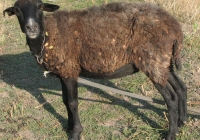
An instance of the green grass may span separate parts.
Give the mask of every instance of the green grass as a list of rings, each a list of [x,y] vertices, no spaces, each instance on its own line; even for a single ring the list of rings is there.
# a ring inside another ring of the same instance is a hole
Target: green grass
[[[5,140],[19,140],[24,139],[33,140],[37,139],[54,140],[61,140],[69,138],[65,132],[67,124],[67,112],[61,98],[61,87],[58,79],[48,75],[48,78],[44,78],[42,69],[37,65],[33,57],[29,52],[29,48],[25,44],[25,36],[21,32],[16,17],[3,17],[0,14],[0,35],[0,106],[0,139]],[[81,120],[84,130],[81,136],[83,140],[161,140],[167,132],[168,127],[168,123],[163,112],[167,112],[166,107],[142,101],[135,100],[129,97],[116,94],[109,91],[104,91],[87,86],[79,85],[79,111]],[[183,58],[183,70],[178,73],[187,85],[188,89],[188,103],[200,102],[200,75],[200,45],[200,17],[196,13],[199,9],[194,10],[195,4],[200,6],[198,0],[191,1],[191,6],[183,9],[179,8],[188,0],[179,0],[173,5],[172,1],[168,1],[156,0],[146,0],[158,4],[166,9],[179,19],[183,27],[185,37],[184,44],[184,48],[182,52]],[[137,73],[137,74],[114,80],[93,80],[96,82],[110,86],[119,88],[139,94],[142,94],[154,98],[163,99],[143,73]],[[200,116],[195,114],[189,113],[190,120],[184,127],[180,128],[180,133],[176,140],[196,140],[200,138]],[[62,10],[66,8],[70,10],[85,8],[94,5],[98,5],[111,1],[99,0],[67,0],[57,0],[52,2],[60,5]],[[2,11],[13,4],[15,0],[2,0],[0,3],[0,10]],[[199,109],[200,104],[190,104]],[[48,2],[48,0],[43,1]]]

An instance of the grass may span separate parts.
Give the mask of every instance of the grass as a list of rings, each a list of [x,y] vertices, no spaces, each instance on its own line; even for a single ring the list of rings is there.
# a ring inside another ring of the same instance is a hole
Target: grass
[[[67,122],[67,113],[61,99],[61,87],[57,78],[48,76],[48,78],[43,78],[43,72],[36,63],[25,44],[25,37],[21,32],[16,17],[4,17],[0,14],[0,35],[0,106],[0,139],[5,140],[19,140],[24,139],[33,140],[37,139],[58,140],[67,139],[68,135],[65,133]],[[84,128],[82,135],[82,140],[145,140],[150,140],[161,139],[166,134],[168,127],[168,123],[165,117],[166,107],[141,101],[138,101],[126,96],[118,95],[108,91],[104,91],[93,88],[87,86],[79,85],[79,111],[82,124]],[[183,58],[183,70],[178,73],[187,85],[188,89],[188,103],[196,108],[200,108],[200,84],[199,80],[200,70],[200,45],[200,7],[200,0],[145,0],[145,1],[154,3],[164,8],[177,18],[181,23],[185,37],[184,44],[184,48],[182,52]],[[140,94],[155,98],[162,99],[160,95],[155,89],[143,73],[137,73],[137,74],[114,80],[93,80],[96,82],[110,86],[119,88]],[[189,113],[189,121],[185,126],[180,128],[180,133],[177,140],[195,140],[200,138],[200,116],[195,114]],[[94,5],[98,5],[110,2],[110,0],[78,0],[74,1],[70,0],[59,0],[55,1],[51,0],[43,0],[46,2],[56,3],[60,5],[62,9],[68,8],[70,10],[84,8]],[[0,12],[13,4],[15,0],[0,0]]]

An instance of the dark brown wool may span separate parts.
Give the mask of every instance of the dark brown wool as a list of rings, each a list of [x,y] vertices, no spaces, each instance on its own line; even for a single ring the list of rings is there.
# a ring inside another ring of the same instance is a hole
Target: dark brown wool
[[[154,81],[162,85],[166,85],[169,68],[171,62],[175,63],[178,68],[180,67],[180,50],[182,46],[183,36],[179,23],[170,15],[162,9],[156,6],[146,3],[139,4],[135,3],[111,3],[113,4],[104,5],[100,7],[94,7],[80,11],[59,11],[49,15],[45,16],[44,20],[45,30],[48,34],[43,55],[46,65],[49,70],[59,74],[62,77],[73,77],[77,79],[82,67],[88,71],[98,73],[112,72],[124,65],[128,63],[134,63],[138,69],[142,71]]]

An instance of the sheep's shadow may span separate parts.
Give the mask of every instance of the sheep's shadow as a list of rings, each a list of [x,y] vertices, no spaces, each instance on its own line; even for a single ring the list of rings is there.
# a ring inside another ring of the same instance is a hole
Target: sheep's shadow
[[[61,124],[64,129],[64,123],[66,119],[56,112],[56,111],[47,101],[42,94],[42,93],[41,89],[46,88],[50,89],[51,90],[60,90],[61,88],[55,78],[50,78],[51,82],[48,82],[48,78],[45,78],[41,75],[43,75],[42,70],[36,63],[34,58],[31,54],[31,53],[27,52],[15,55],[12,54],[0,56],[0,70],[2,74],[1,76],[0,76],[2,80],[8,84],[27,91],[28,92],[37,99],[37,101],[41,104],[46,103],[43,107],[49,112],[55,116]]]
[[[0,71],[3,71],[3,75],[1,75],[2,80],[10,85],[14,85],[16,87],[27,91],[33,96],[37,99],[40,104],[41,104],[47,101],[46,100],[42,94],[41,88],[44,89],[48,89],[47,93],[62,96],[59,94],[48,90],[56,90],[61,91],[61,87],[59,83],[59,80],[54,78],[44,78],[42,75],[42,70],[36,63],[34,59],[31,55],[30,53],[26,52],[25,53],[14,55],[13,54],[0,56]],[[143,117],[141,117],[143,121],[147,123],[154,128],[162,129],[161,128],[161,127],[158,123],[139,111],[138,112],[138,108],[147,108],[154,111],[155,112],[159,115],[162,115],[163,109],[158,108],[145,101],[138,100],[142,106],[140,106],[134,105],[122,99],[113,96],[104,91],[100,90],[94,90],[94,88],[88,86],[80,85],[85,87],[92,92],[93,92],[104,98],[109,99],[112,103],[113,104],[121,106],[127,109],[137,115]],[[66,118],[57,113],[55,109],[50,105],[52,104],[45,104],[44,108],[56,118],[57,118],[60,123],[61,123],[62,127],[66,130]],[[83,98],[79,98],[79,100],[83,100],[95,102],[101,102],[106,104],[110,104],[110,102],[105,102],[97,100],[92,100]],[[107,80],[106,83],[110,86],[116,88],[112,83]],[[47,86],[45,83],[47,83],[48,82]],[[51,80],[51,82],[47,81]]]

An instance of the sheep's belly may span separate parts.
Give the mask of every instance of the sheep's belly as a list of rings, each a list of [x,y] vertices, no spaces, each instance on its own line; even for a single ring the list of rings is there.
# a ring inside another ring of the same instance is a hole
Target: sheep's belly
[[[108,79],[111,79],[123,77],[127,75],[129,75],[139,71],[135,66],[134,64],[127,64],[123,66],[113,72],[102,73],[98,73],[90,72],[84,69],[83,68],[80,74],[80,76],[82,76],[90,78]]]

